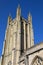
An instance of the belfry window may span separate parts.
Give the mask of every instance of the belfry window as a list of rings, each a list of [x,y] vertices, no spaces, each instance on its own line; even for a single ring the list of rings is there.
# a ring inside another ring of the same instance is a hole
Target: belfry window
[[[22,21],[21,24],[21,56],[24,51],[24,26]]]

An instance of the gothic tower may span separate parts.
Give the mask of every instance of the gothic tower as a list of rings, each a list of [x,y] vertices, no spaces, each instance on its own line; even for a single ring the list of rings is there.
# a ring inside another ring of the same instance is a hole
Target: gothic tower
[[[34,39],[33,34],[32,21],[32,17],[29,12],[28,20],[27,20],[22,17],[21,16],[21,10],[20,6],[18,6],[16,16],[16,18],[12,20],[11,16],[8,17],[8,21],[6,30],[4,44],[3,51],[2,60],[2,64],[0,65],[18,65],[20,55],[21,57],[23,53],[27,51],[27,49],[28,49],[32,46],[34,45]]]

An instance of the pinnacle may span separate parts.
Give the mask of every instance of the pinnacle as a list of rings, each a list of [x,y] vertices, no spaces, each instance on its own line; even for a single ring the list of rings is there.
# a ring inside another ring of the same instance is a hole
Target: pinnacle
[[[30,11],[28,16],[30,17],[31,15]]]
[[[20,8],[20,4],[18,4],[18,8]]]

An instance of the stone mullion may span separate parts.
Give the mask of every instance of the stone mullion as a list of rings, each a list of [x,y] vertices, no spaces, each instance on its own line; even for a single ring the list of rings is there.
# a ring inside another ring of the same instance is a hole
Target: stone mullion
[[[26,55],[25,58],[25,63],[24,61],[25,65],[29,65],[28,61],[28,57]]]

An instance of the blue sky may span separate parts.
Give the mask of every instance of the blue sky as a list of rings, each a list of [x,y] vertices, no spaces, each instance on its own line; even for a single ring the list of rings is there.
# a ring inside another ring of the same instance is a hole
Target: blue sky
[[[18,6],[18,4],[20,4],[21,10],[21,16],[22,16],[27,19],[28,15],[29,11],[30,12],[32,16],[32,20],[34,32],[34,38],[35,44],[37,44],[41,42],[43,42],[43,0],[0,0],[0,55],[1,57],[3,44],[5,34],[5,30],[7,25],[7,20],[10,12],[13,19],[14,18],[16,17],[16,10]]]

